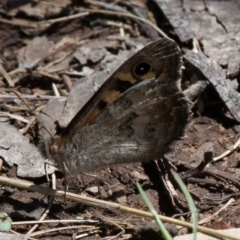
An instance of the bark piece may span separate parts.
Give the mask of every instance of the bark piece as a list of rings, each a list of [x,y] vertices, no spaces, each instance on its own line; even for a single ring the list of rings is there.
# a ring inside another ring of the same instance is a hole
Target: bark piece
[[[203,54],[201,53],[195,53],[190,51],[185,54],[184,58],[199,70],[210,82],[218,93],[220,97],[223,101],[231,114],[236,121],[240,122],[240,100],[239,93],[233,88],[232,87],[226,79],[225,74],[222,69],[215,61],[208,58]]]
[[[185,42],[195,38],[201,41],[205,53],[221,65],[227,66],[227,75],[235,75],[239,72],[240,60],[239,50],[240,36],[240,28],[239,24],[240,18],[239,12],[240,6],[240,1],[198,1],[186,0],[182,1],[178,0],[153,0],[157,4],[173,27],[179,38],[183,42]]]
[[[22,177],[26,177],[30,178],[35,177],[40,177],[45,175],[44,162],[45,160],[39,151],[31,144],[28,141],[16,128],[8,124],[0,123],[0,157],[6,161],[9,166],[13,166],[15,164],[18,166],[17,171],[17,176]],[[49,165],[47,165],[48,170],[46,171],[49,173],[53,172],[53,168]]]

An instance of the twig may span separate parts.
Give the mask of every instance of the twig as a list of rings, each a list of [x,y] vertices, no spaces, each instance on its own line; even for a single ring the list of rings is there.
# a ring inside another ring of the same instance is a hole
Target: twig
[[[79,229],[80,227],[85,228],[90,228],[83,231],[88,231],[97,230],[99,229],[100,231],[100,227],[84,226],[68,226],[66,227],[52,228],[47,230],[43,230],[36,232],[30,234],[31,238],[33,236],[37,236],[48,233],[53,232],[65,230],[75,229]]]
[[[64,84],[67,89],[67,91],[70,91],[72,87],[72,83],[71,79],[68,75],[64,74],[61,75],[61,76]]]
[[[44,220],[47,216],[49,213],[54,201],[54,196],[51,196],[49,202],[48,206],[46,210],[39,220],[39,222]],[[54,172],[51,176],[52,176],[52,189],[56,189],[56,176]],[[36,228],[37,229],[39,225],[39,223],[38,223],[36,224],[28,231],[27,235],[28,235],[34,232]]]
[[[228,155],[234,151],[239,147],[240,143],[240,137],[235,144],[230,148],[232,149],[227,150],[218,156],[213,158],[214,163],[215,162],[219,160]]]
[[[0,18],[0,22],[11,25],[15,26],[26,27],[38,28],[41,27],[49,26],[55,23],[66,21],[74,19],[81,17],[87,16],[90,13],[86,12],[82,12],[84,13],[79,13],[71,15],[72,16],[67,16],[59,18],[53,19],[37,22],[26,21],[19,19],[8,20],[6,19]]]
[[[200,221],[199,220],[199,224],[204,224],[215,218],[220,212],[224,210],[235,201],[232,197],[227,203],[216,212],[209,217],[206,218]]]
[[[165,33],[154,24],[148,20],[142,18],[132,14],[128,13],[112,11],[106,10],[86,9],[82,8],[78,8],[79,11],[87,11],[89,14],[94,13],[98,13],[108,15],[120,16],[129,18],[138,20],[144,22],[148,24],[156,30],[161,36],[165,38],[170,39]]]
[[[55,75],[52,75],[51,73],[44,71],[38,70],[36,71],[38,74],[42,74],[41,75],[52,79],[57,82],[62,82],[62,79],[59,77]],[[34,70],[33,73],[35,72]]]
[[[69,219],[65,220],[47,220],[31,221],[25,221],[13,222],[12,225],[16,225],[16,226],[20,225],[24,225],[29,224],[27,225],[36,224],[52,224],[50,223],[55,224],[66,224],[75,223],[79,224],[86,223],[97,223],[100,221],[98,220],[89,220],[91,219],[83,220],[82,219],[80,220],[76,219],[72,220]]]
[[[20,19],[15,19],[9,20],[1,18],[0,17],[0,22],[3,23],[10,25],[22,27],[28,27],[37,28],[37,24],[34,22],[27,21]]]
[[[29,120],[23,117],[18,115],[12,114],[5,112],[0,112],[0,117],[1,115],[6,116],[12,119],[18,120],[25,123],[29,123]]]
[[[61,99],[65,100],[67,98],[63,96],[57,96],[43,95],[39,96],[33,95],[21,94],[21,97],[24,99],[38,100],[42,100],[57,99]],[[5,100],[14,99],[20,99],[17,96],[13,95],[5,94],[6,95],[1,95],[1,99]]]
[[[41,24],[45,25],[44,24],[48,25],[46,24],[53,25],[51,24],[56,23],[70,20],[75,19],[81,17],[87,16],[90,13],[86,12],[82,12],[84,13],[79,13],[68,16],[63,17],[54,19],[52,19],[40,22],[40,24]]]
[[[52,89],[53,91],[55,96],[59,97],[60,95],[60,94],[57,88],[56,84],[52,83]]]
[[[2,74],[4,78],[5,78],[8,83],[8,84],[10,87],[14,87],[15,85],[12,79],[8,73],[6,72],[1,63],[0,61],[0,74]]]
[[[121,225],[117,223],[111,219],[107,218],[100,213],[94,210],[93,212],[94,214],[93,216],[101,220],[103,222],[107,222],[105,223],[110,224],[120,229],[121,231],[116,235],[109,239],[111,240],[119,236],[124,233],[125,233],[125,230],[120,226]],[[123,223],[122,221],[121,223]]]
[[[25,127],[19,130],[22,135],[24,135],[28,130],[35,120],[35,117],[32,117],[29,121]]]

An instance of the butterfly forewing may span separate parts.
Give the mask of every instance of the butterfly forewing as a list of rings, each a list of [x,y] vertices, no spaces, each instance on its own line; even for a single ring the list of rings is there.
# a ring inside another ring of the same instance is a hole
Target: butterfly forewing
[[[181,69],[181,55],[178,46],[173,41],[166,39],[160,39],[148,45],[124,62],[105,82],[98,91],[85,105],[76,115],[67,127],[66,133],[68,136],[70,132],[74,133],[75,128],[79,129],[86,125],[90,124],[101,112],[107,105],[117,99],[120,94],[142,81],[147,80],[145,79],[152,80],[158,78],[163,80],[164,79],[168,81],[174,81],[174,84],[179,84]],[[150,66],[149,71],[145,72],[147,67]],[[143,69],[139,75],[139,70]]]

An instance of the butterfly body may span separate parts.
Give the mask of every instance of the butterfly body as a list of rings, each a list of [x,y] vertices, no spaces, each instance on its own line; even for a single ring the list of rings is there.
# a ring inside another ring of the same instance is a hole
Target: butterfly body
[[[119,68],[108,79],[99,90],[79,112],[73,119],[60,137],[54,142],[54,157],[57,162],[60,169],[72,173],[82,173],[117,164],[124,163],[142,162],[156,159],[162,156],[166,151],[169,144],[182,136],[184,127],[188,121],[189,111],[188,103],[180,88],[181,72],[181,55],[177,46],[172,40],[162,39],[148,45],[130,58]]]

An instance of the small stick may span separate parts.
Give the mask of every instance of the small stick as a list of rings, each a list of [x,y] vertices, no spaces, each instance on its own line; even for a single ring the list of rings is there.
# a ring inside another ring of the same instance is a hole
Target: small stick
[[[14,87],[15,85],[12,79],[8,73],[6,72],[1,63],[0,61],[0,74],[2,74],[4,78],[5,78],[8,83],[9,87]]]
[[[213,158],[214,163],[215,162],[219,160],[233,152],[239,147],[240,143],[240,137],[235,144],[230,148],[232,149],[227,150],[218,156]]]
[[[39,220],[39,222],[43,221],[48,215],[53,204],[54,200],[54,196],[51,196],[49,202],[48,206],[46,210],[42,216]],[[52,175],[52,189],[56,189],[56,176],[54,172]],[[32,233],[39,227],[39,223],[36,224],[27,232],[27,236],[28,235]]]
[[[151,22],[145,19],[129,13],[113,11],[105,10],[90,9],[78,8],[79,11],[83,11],[86,12],[86,10],[89,14],[92,13],[101,13],[107,15],[120,16],[129,18],[139,20],[148,24],[152,27],[163,37],[167,39],[170,39],[165,33],[154,24]]]

